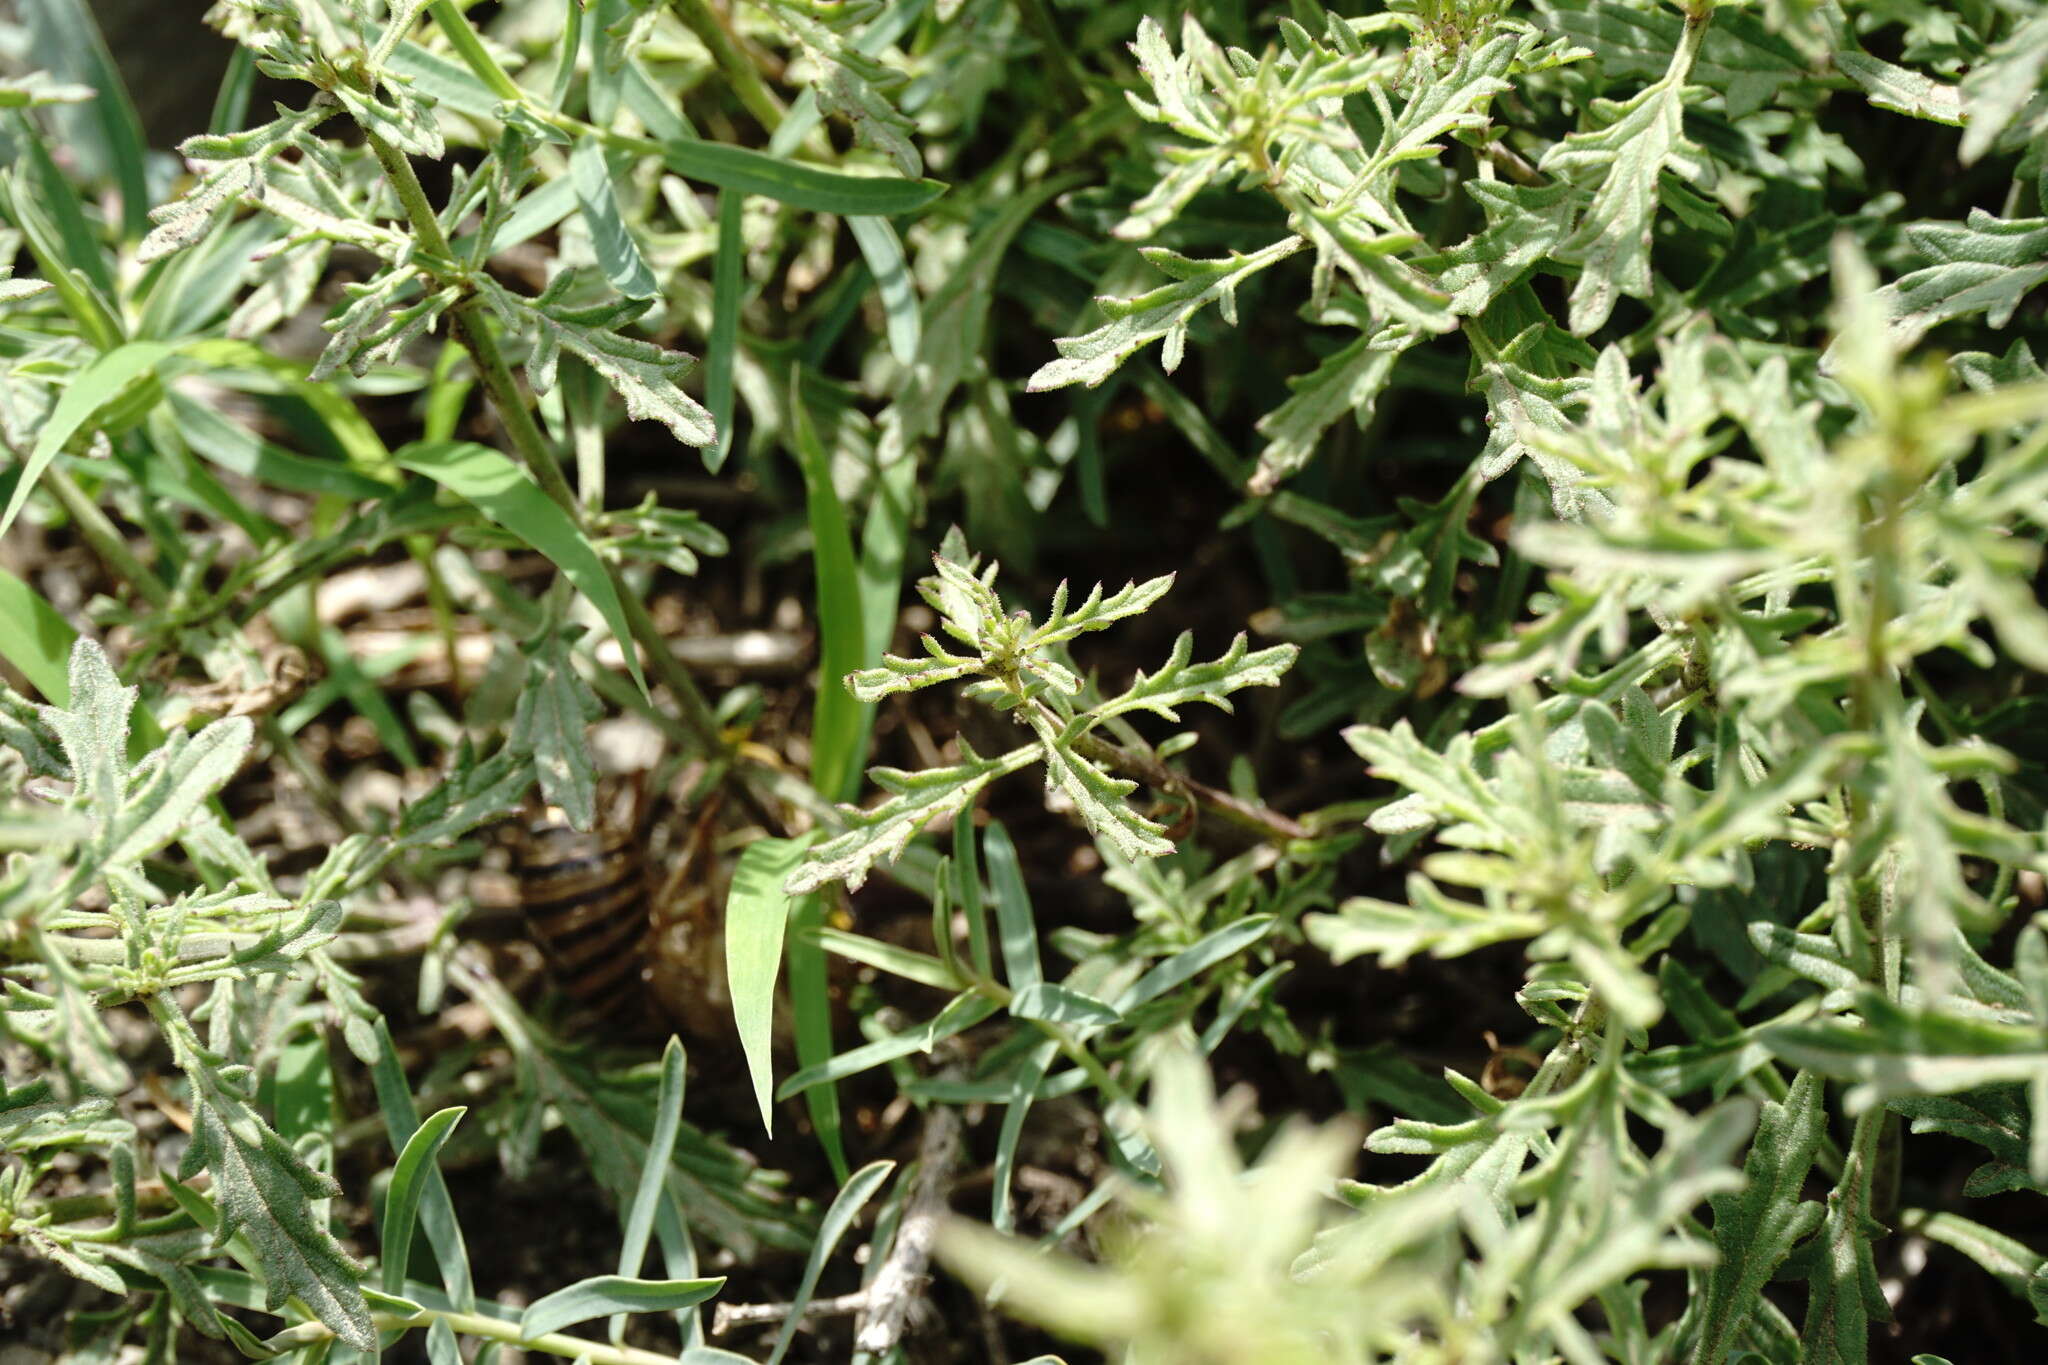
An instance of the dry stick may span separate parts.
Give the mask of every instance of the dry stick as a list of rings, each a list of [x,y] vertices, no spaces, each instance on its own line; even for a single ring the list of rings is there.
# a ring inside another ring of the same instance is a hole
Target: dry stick
[[[951,1174],[961,1148],[962,1124],[957,1110],[936,1104],[927,1118],[920,1144],[917,1174],[906,1210],[887,1258],[865,1289],[868,1303],[856,1336],[856,1350],[882,1355],[892,1351],[904,1333],[913,1306],[920,1301],[937,1229],[948,1211]]]
[[[951,1176],[962,1146],[962,1126],[958,1111],[937,1105],[928,1114],[917,1159],[917,1176],[888,1256],[864,1289],[830,1299],[814,1300],[804,1305],[802,1317],[861,1314],[855,1345],[858,1351],[884,1354],[894,1348],[904,1334],[911,1312],[921,1298],[937,1229],[948,1210]],[[710,1332],[717,1337],[738,1327],[778,1322],[790,1316],[790,1303],[719,1304]]]

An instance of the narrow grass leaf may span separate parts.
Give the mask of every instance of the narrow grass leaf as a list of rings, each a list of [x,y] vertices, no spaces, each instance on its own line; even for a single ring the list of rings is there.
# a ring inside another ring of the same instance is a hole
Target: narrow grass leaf
[[[826,956],[815,937],[824,925],[828,906],[822,894],[812,893],[800,897],[791,916],[791,937],[786,946],[786,969],[795,1030],[799,1068],[809,1070],[829,1065],[833,1056],[831,993]],[[845,1153],[840,1107],[836,1087],[828,1082],[805,1086],[805,1103],[836,1179],[843,1183],[851,1169]],[[777,1095],[780,1099],[795,1091],[786,1085]]]
[[[957,881],[957,896],[967,925],[970,957],[976,974],[985,979],[992,978],[993,966],[982,894],[983,889],[975,827],[967,812],[955,817],[953,867]]]
[[[1266,936],[1278,923],[1273,916],[1253,916],[1213,932],[1185,950],[1156,964],[1111,1004],[1118,1013],[1126,1015],[1139,1006],[1171,991],[1213,966],[1237,954]]]
[[[909,365],[916,361],[921,339],[921,318],[915,286],[906,262],[902,242],[887,218],[854,216],[847,222],[876,282],[884,312],[886,336],[891,353],[900,364]]]
[[[819,674],[813,712],[812,781],[817,790],[836,801],[851,800],[858,792],[866,731],[862,712],[871,705],[855,698],[840,681],[865,666],[866,640],[855,558],[845,509],[832,481],[830,457],[819,441],[803,400],[800,371],[793,371],[791,399],[794,438],[801,462],[811,534],[821,639]]]
[[[996,1231],[1007,1234],[1014,1229],[1014,1215],[1010,1193],[1018,1147],[1025,1118],[1058,1050],[1058,1043],[1049,1037],[1036,1044],[1018,1063],[1012,1075],[1009,1098],[999,1136],[994,1160],[991,1222]]]
[[[1061,985],[1039,981],[1018,992],[1012,999],[1009,1010],[1012,1017],[1083,1028],[1099,1028],[1120,1022],[1122,1016],[1107,1004],[1087,994]]]
[[[531,1342],[583,1321],[616,1313],[669,1312],[693,1306],[714,1297],[725,1284],[724,1277],[677,1280],[648,1280],[612,1275],[587,1278],[543,1297],[524,1310],[519,1321],[520,1340]]]
[[[1022,993],[1041,983],[1042,977],[1034,915],[1015,846],[1000,822],[991,821],[983,833],[982,846],[988,869],[989,884],[993,894],[1007,982],[1013,992]]]
[[[437,1167],[429,1163],[423,1172],[417,1218],[434,1251],[444,1287],[453,1306],[466,1311],[475,1301],[466,1247],[446,1184]],[[403,1152],[420,1126],[410,1087],[397,1055],[385,1021],[380,1018],[375,1025],[376,1053],[370,1071],[387,1132],[395,1151]]]
[[[501,453],[475,443],[450,441],[409,444],[394,454],[398,465],[431,478],[477,507],[484,515],[551,560],[601,614],[620,646],[629,671],[645,696],[647,688],[630,629],[608,573],[586,535],[546,496],[532,478]]]
[[[385,1294],[397,1295],[403,1291],[416,1217],[437,1154],[467,1110],[459,1106],[440,1110],[418,1127],[406,1142],[394,1168],[386,1194],[381,1231],[382,1260],[380,1283]]]
[[[839,1242],[854,1223],[862,1209],[895,1168],[895,1161],[881,1160],[865,1166],[844,1183],[822,1221],[797,1291],[792,1301],[766,1365],[778,1365],[787,1352],[825,1266]]]
[[[705,466],[715,474],[730,454],[734,439],[735,394],[734,379],[744,281],[743,196],[739,191],[727,189],[719,194],[716,246],[713,268],[712,319],[705,359],[706,406],[716,429],[716,441],[704,448]]]
[[[666,1192],[666,1180],[680,1123],[686,1080],[684,1048],[673,1034],[664,1048],[660,1086],[656,1100],[655,1121],[636,1191],[627,1216],[617,1269],[621,1277],[633,1276],[641,1269],[660,1204]],[[615,1316],[609,1328],[614,1343],[623,1339],[625,1316]]]
[[[816,939],[821,947],[837,955],[937,989],[956,992],[966,984],[944,961],[926,954],[875,939],[827,927],[817,932]]]
[[[772,1029],[776,981],[790,912],[790,897],[783,891],[783,882],[800,860],[809,841],[771,838],[755,841],[744,850],[733,874],[725,915],[725,965],[736,1026],[766,1133],[772,1134]]]
[[[30,59],[38,66],[96,88],[98,98],[73,112],[65,130],[74,152],[85,151],[113,183],[120,194],[123,237],[137,241],[148,229],[146,214],[150,204],[144,169],[147,145],[136,110],[86,0],[25,0],[21,8],[28,22]]]
[[[741,147],[696,140],[668,140],[660,144],[664,163],[678,175],[725,189],[766,196],[800,209],[851,216],[892,216],[917,212],[946,191],[940,182],[891,176],[859,176],[825,170]]]
[[[841,1080],[892,1060],[920,1052],[928,1052],[934,1045],[987,1019],[1000,1008],[991,1000],[977,992],[966,992],[957,997],[927,1025],[909,1029],[850,1050],[816,1066],[808,1066],[783,1081],[777,1090],[777,1098],[787,1098],[816,1086]]]
[[[130,342],[98,356],[63,387],[30,452],[0,520],[0,537],[11,527],[35,482],[68,442],[99,411],[129,391],[131,385],[145,377],[177,348],[162,342]]]
[[[68,677],[70,652],[77,632],[43,596],[15,575],[0,568],[0,656],[19,671],[52,707],[68,707],[71,698]]]

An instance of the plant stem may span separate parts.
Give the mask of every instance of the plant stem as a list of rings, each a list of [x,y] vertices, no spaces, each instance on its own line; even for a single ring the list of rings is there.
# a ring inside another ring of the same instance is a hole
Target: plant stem
[[[1281,846],[1310,837],[1306,829],[1293,818],[1187,777],[1153,756],[1128,750],[1091,733],[1081,735],[1074,743],[1075,750],[1083,756],[1156,790],[1169,793],[1186,793],[1202,809],[1265,841]]]
[[[787,112],[778,98],[768,88],[758,68],[707,0],[674,0],[673,9],[684,24],[704,45],[731,85],[733,93],[762,126],[772,134],[780,125]]]
[[[542,489],[580,529],[584,511],[571,489],[556,454],[542,432],[491,331],[482,301],[472,294],[452,309],[449,316],[455,337],[470,354],[486,392],[519,456],[534,474]],[[668,648],[646,607],[624,582],[615,565],[606,564],[606,572],[623,607],[632,636],[645,651],[657,676],[669,689],[694,740],[706,755],[732,758],[712,711],[683,665]],[[410,162],[403,152],[367,129],[365,134],[427,255],[445,262],[451,259],[449,244]],[[445,283],[467,284],[451,268]],[[759,813],[758,802],[740,784],[749,804]]]
[[[135,555],[122,535],[96,503],[83,492],[65,469],[53,462],[44,472],[43,485],[54,492],[76,524],[80,534],[108,568],[127,581],[151,606],[161,609],[170,603],[170,593],[163,581]]]

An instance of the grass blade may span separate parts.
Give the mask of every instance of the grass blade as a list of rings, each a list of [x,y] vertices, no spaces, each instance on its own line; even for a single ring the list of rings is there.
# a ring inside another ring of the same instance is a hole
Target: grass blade
[[[0,520],[0,536],[10,528],[35,482],[73,435],[104,407],[125,392],[130,384],[146,375],[175,350],[172,345],[156,342],[130,342],[101,355],[85,367],[64,389],[40,431]]]
[[[734,435],[734,374],[744,279],[744,244],[741,236],[743,195],[735,190],[723,190],[719,195],[718,222],[713,278],[713,315],[706,356],[706,406],[712,416],[717,435],[715,442],[703,449],[706,468],[716,474],[732,450]]]
[[[433,1166],[434,1159],[460,1119],[467,1113],[466,1107],[458,1106],[440,1110],[419,1126],[407,1140],[395,1166],[386,1196],[382,1226],[382,1259],[380,1282],[384,1294],[402,1294],[418,1208],[426,1187],[425,1175]]]
[[[832,481],[829,455],[820,444],[802,398],[800,370],[793,373],[791,401],[795,442],[803,471],[813,550],[821,647],[819,678],[813,713],[812,784],[829,798],[842,802],[857,796],[866,734],[865,716],[872,706],[853,697],[841,680],[866,665],[866,640],[856,566],[845,510]]]
[[[592,1276],[542,1297],[523,1311],[520,1320],[521,1339],[530,1342],[586,1320],[616,1313],[665,1312],[691,1307],[715,1296],[725,1283],[724,1277],[680,1280],[647,1280],[618,1276]]]
[[[656,1105],[655,1123],[635,1195],[628,1212],[618,1267],[620,1277],[629,1277],[641,1269],[660,1202],[665,1192],[667,1174],[680,1122],[685,1085],[685,1053],[679,1039],[672,1035],[664,1049],[661,1080]],[[625,1316],[614,1317],[610,1329],[613,1342],[623,1339]]]
[[[635,239],[620,212],[616,192],[602,143],[594,136],[581,139],[570,154],[570,176],[599,266],[615,289],[628,298],[651,299],[660,291]]]
[[[144,170],[146,144],[137,112],[88,6],[81,0],[24,0],[22,7],[29,29],[31,62],[67,79],[96,88],[99,98],[66,113],[74,116],[63,120],[66,140],[101,164],[94,169],[111,180],[120,193],[123,238],[136,242],[148,231],[147,211],[150,205]]]
[[[792,914],[786,960],[799,1066],[809,1071],[829,1065],[833,1054],[830,995],[826,956],[815,936],[825,923],[826,903],[822,895],[813,893],[799,899]],[[806,1105],[837,1180],[844,1181],[850,1168],[845,1154],[837,1089],[830,1083],[815,1083],[804,1090]],[[777,1094],[796,1093],[785,1085]]]
[[[915,287],[907,265],[901,240],[887,218],[856,216],[848,219],[848,225],[876,281],[883,307],[890,350],[897,362],[906,366],[915,363],[921,339],[921,319]]]
[[[660,144],[665,165],[680,176],[726,189],[766,196],[800,209],[853,216],[889,216],[917,212],[945,192],[946,186],[936,181],[889,176],[858,176],[824,170],[740,147],[695,140],[668,140]]]
[[[817,1240],[810,1253],[799,1287],[766,1365],[779,1365],[792,1342],[803,1313],[815,1290],[823,1269],[838,1243],[882,1183],[895,1169],[895,1161],[883,1160],[867,1165],[845,1182],[823,1219]]]
[[[1042,983],[1035,919],[1015,846],[1000,823],[992,820],[983,834],[982,845],[988,867],[989,883],[995,898],[995,910],[1008,984],[1013,992],[1023,992]]]
[[[499,452],[471,442],[432,442],[407,445],[393,456],[400,466],[425,475],[468,501],[494,523],[506,529],[552,561],[601,614],[621,647],[628,669],[644,695],[647,688],[628,624],[609,576],[590,541],[525,471]]]
[[[759,840],[745,848],[734,872],[726,908],[725,955],[728,983],[736,1026],[766,1133],[772,1134],[772,1027],[776,979],[782,955],[791,902],[781,889],[784,881],[800,860],[809,840],[770,839]]]
[[[970,956],[975,972],[983,979],[993,979],[993,967],[982,895],[982,880],[974,826],[968,811],[955,819],[953,864],[956,875],[958,898],[967,923]]]
[[[1111,1004],[1116,1011],[1126,1015],[1140,1005],[1168,992],[1261,939],[1275,927],[1276,921],[1272,916],[1254,916],[1217,930],[1183,951],[1156,964]]]
[[[453,1304],[465,1310],[476,1303],[466,1247],[445,1181],[438,1169],[430,1164],[425,1169],[417,1217],[434,1251],[444,1288]],[[380,1019],[375,1026],[377,1057],[370,1069],[380,1108],[394,1150],[403,1151],[419,1128],[419,1121],[409,1085],[395,1051],[386,1023]]]
[[[994,1160],[991,1222],[997,1231],[1007,1233],[1014,1228],[1014,1216],[1010,1197],[1017,1147],[1029,1108],[1058,1050],[1058,1044],[1051,1038],[1037,1043],[1018,1064],[1014,1073]]]
[[[68,661],[76,632],[55,607],[21,579],[0,568],[0,654],[34,686],[48,704],[62,708],[69,705]]]

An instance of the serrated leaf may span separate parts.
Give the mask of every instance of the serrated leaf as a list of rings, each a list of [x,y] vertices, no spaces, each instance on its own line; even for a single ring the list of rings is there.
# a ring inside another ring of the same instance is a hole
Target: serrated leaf
[[[1111,321],[1091,333],[1054,342],[1061,357],[1042,366],[1027,382],[1027,392],[1039,392],[1077,383],[1092,387],[1105,381],[1129,356],[1154,341],[1165,340],[1161,363],[1169,373],[1177,368],[1184,349],[1187,327],[1193,317],[1212,302],[1220,305],[1225,321],[1235,325],[1235,290],[1248,278],[1307,245],[1299,236],[1291,236],[1248,255],[1235,252],[1225,260],[1197,261],[1159,250],[1147,251],[1147,260],[1175,276],[1175,282],[1130,299],[1098,299]]]
[[[2048,278],[2048,218],[2005,220],[1972,208],[1965,223],[1923,223],[1908,228],[1906,237],[1917,253],[1935,262],[1879,289],[1876,296],[1886,318],[1893,343],[1901,349],[1911,346],[1937,324],[1982,311],[1993,328],[2004,327],[2026,295]]]
[[[574,666],[565,642],[557,635],[550,637],[534,659],[505,740],[511,749],[531,756],[543,796],[564,812],[573,828],[587,831],[595,821],[597,774],[586,728],[604,709]]]
[[[1800,1199],[1801,1190],[1826,1130],[1821,1083],[1813,1072],[1800,1072],[1784,1100],[1765,1105],[1744,1169],[1746,1185],[1742,1192],[1712,1196],[1714,1242],[1719,1258],[1709,1274],[1699,1305],[1701,1321],[1693,1365],[1721,1365],[1732,1348],[1757,1297],[1795,1245],[1817,1228],[1825,1212],[1818,1203]]]
[[[1597,186],[1575,229],[1551,251],[1557,259],[1578,263],[1582,273],[1571,294],[1570,331],[1583,337],[1606,323],[1619,296],[1647,298],[1651,291],[1650,251],[1652,222],[1659,203],[1658,180],[1668,162],[1688,147],[1682,128],[1684,97],[1682,58],[1689,64],[1689,55],[1683,47],[1673,58],[1674,72],[1622,104],[1596,100],[1595,111],[1608,122],[1601,128],[1568,136],[1545,153],[1540,168],[1580,184]]]
[[[1421,339],[1418,334],[1394,327],[1358,338],[1325,358],[1314,371],[1288,381],[1292,396],[1259,420],[1257,430],[1268,439],[1246,488],[1252,495],[1266,494],[1309,463],[1324,432],[1347,414],[1353,414],[1361,427],[1371,420],[1378,395],[1384,390],[1402,353]]]
[[[1208,702],[1228,712],[1232,709],[1226,695],[1248,686],[1277,686],[1298,655],[1299,647],[1289,644],[1249,652],[1247,634],[1240,632],[1225,655],[1207,664],[1191,664],[1193,632],[1183,632],[1176,641],[1169,659],[1149,677],[1140,670],[1129,689],[1091,710],[1097,720],[1143,708],[1174,722],[1180,718],[1173,708],[1194,701]]]
[[[1076,752],[1072,746],[1085,720],[1083,716],[1062,729],[1040,712],[1027,712],[1029,722],[1040,741],[1040,754],[1047,768],[1047,786],[1064,792],[1092,833],[1107,840],[1126,858],[1157,857],[1171,853],[1175,846],[1164,836],[1166,827],[1139,814],[1122,799],[1138,785],[1134,781],[1110,776],[1101,766]]]
[[[910,839],[931,820],[963,811],[991,779],[1026,767],[1038,754],[1037,746],[1026,746],[994,759],[984,759],[968,750],[966,760],[956,765],[913,773],[889,768],[870,769],[870,776],[890,797],[872,808],[841,807],[849,826],[846,832],[813,848],[783,885],[788,895],[800,895],[833,881],[844,881],[851,890],[862,885],[876,860],[898,856]]]
[[[1035,651],[1073,639],[1083,632],[1102,629],[1115,621],[1140,614],[1161,598],[1172,586],[1176,575],[1168,574],[1141,583],[1129,582],[1121,589],[1105,598],[1098,583],[1080,605],[1070,611],[1067,606],[1067,586],[1064,579],[1056,589],[1045,621],[1033,629],[1024,641],[1023,648]]]
[[[377,1337],[359,1282],[359,1269],[313,1215],[311,1200],[338,1197],[340,1186],[314,1170],[206,1065],[192,1074],[200,1097],[194,1108],[194,1132],[180,1172],[187,1177],[201,1168],[210,1172],[220,1217],[213,1244],[222,1246],[239,1233],[246,1234],[266,1274],[265,1308],[275,1312],[294,1294],[342,1341],[361,1350],[374,1350]]]
[[[1973,164],[1988,151],[2039,90],[2048,71],[2048,11],[2023,20],[1967,71],[1960,84],[1961,105],[1967,126],[1957,154],[1965,165]]]
[[[1965,121],[1961,91],[1957,87],[1872,56],[1857,49],[1845,49],[1833,53],[1834,66],[1863,89],[1873,107],[1957,127]]]
[[[527,373],[541,392],[552,387],[555,354],[564,349],[589,364],[623,398],[630,418],[662,422],[682,444],[700,447],[712,445],[717,436],[709,413],[679,387],[681,379],[694,365],[692,357],[616,331],[613,323],[629,312],[636,315],[643,305],[580,307],[568,301],[573,272],[563,272],[537,299],[517,295],[486,276],[476,279],[478,293],[507,327],[532,338],[535,358],[529,360]]]

